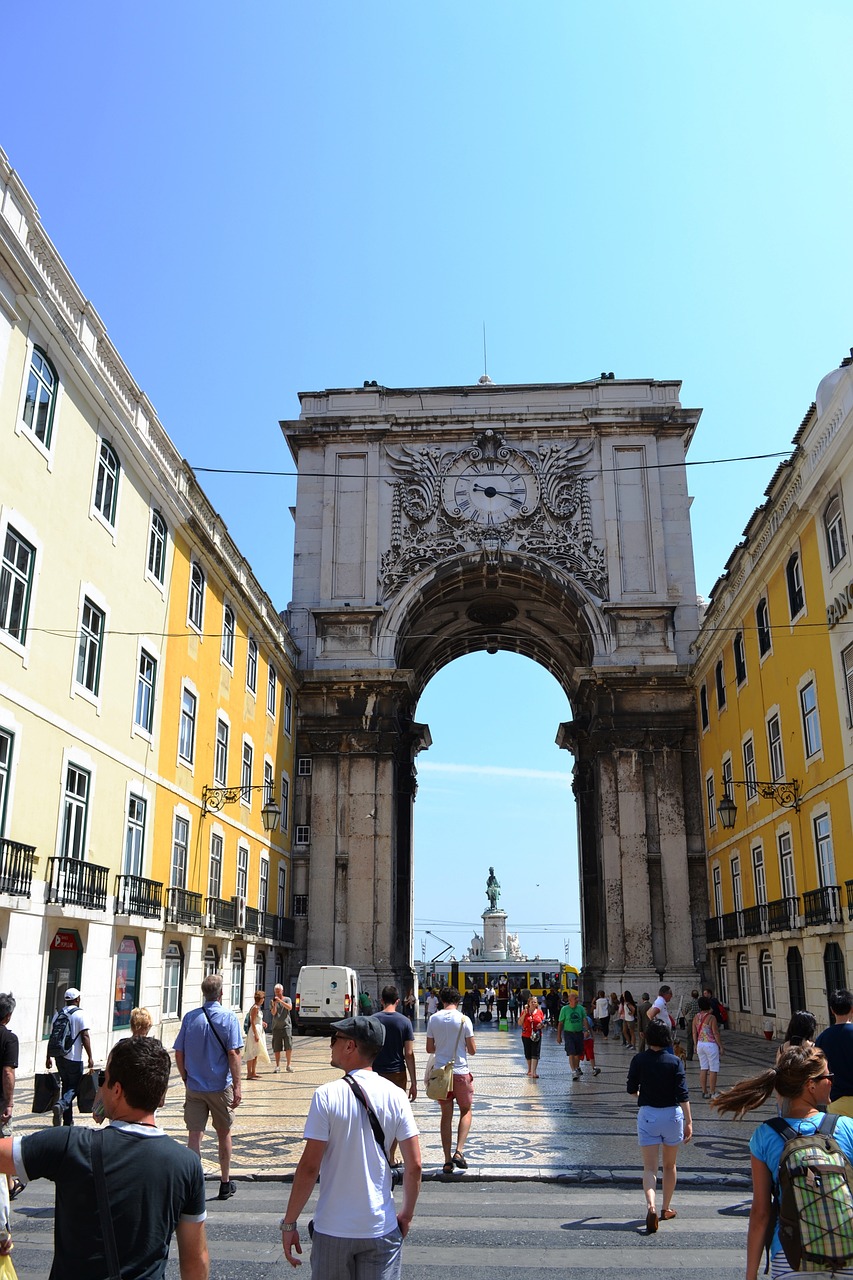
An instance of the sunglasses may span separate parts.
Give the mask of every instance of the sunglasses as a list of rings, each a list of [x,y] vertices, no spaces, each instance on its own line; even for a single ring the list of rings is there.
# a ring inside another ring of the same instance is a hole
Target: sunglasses
[[[834,1073],[827,1072],[818,1076],[809,1078],[811,1082],[818,1082],[823,1080],[827,1080],[831,1081],[834,1080]]]
[[[337,1032],[333,1032],[331,1035],[331,1043],[334,1044],[338,1040],[348,1040],[352,1038]]]

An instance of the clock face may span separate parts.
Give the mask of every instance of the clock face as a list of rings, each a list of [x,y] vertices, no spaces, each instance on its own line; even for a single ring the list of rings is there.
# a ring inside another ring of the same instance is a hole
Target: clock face
[[[469,520],[483,526],[494,525],[529,514],[536,507],[538,488],[533,470],[517,456],[506,460],[489,458],[470,463],[462,469],[454,469],[444,480],[444,500],[449,513],[457,518]]]

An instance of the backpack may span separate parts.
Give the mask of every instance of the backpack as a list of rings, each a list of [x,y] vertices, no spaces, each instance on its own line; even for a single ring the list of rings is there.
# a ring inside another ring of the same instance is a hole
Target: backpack
[[[853,1264],[853,1167],[833,1136],[838,1116],[824,1113],[814,1134],[800,1134],[782,1118],[776,1118],[765,1122],[785,1140],[773,1193],[773,1211],[767,1237],[767,1272],[770,1263],[769,1249],[777,1219],[782,1247],[790,1267],[796,1271],[834,1271]]]
[[[71,1034],[71,1018],[68,1011],[64,1008],[57,1011],[52,1025],[47,1047],[47,1056],[51,1058],[66,1057],[77,1037]]]
[[[245,1015],[243,1027],[245,1035],[249,1033],[251,1026],[251,1010]]]

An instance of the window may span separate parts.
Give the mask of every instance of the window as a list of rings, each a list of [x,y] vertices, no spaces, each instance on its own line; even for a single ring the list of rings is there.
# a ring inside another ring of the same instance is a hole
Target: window
[[[167,946],[164,957],[163,970],[163,987],[162,1014],[163,1018],[176,1018],[180,1017],[183,967],[183,954],[180,944],[173,942]]]
[[[715,681],[717,705],[720,712],[726,708],[726,695],[724,665],[722,658],[717,663],[715,669]]]
[[[775,1014],[776,1008],[772,959],[769,951],[763,951],[760,956],[760,969],[763,1013],[767,1015]]]
[[[94,501],[95,508],[110,526],[115,525],[120,467],[119,461],[116,453],[106,441],[102,441],[100,447]]]
[[[0,569],[0,629],[6,632],[21,645],[25,644],[35,561],[35,550],[10,524],[6,530],[2,565]]]
[[[267,714],[274,719],[276,712],[277,680],[277,674],[275,668],[270,664],[268,670],[267,709]]]
[[[297,764],[297,772],[298,776],[311,776],[312,772],[312,758],[308,757],[299,757]]]
[[[241,803],[251,807],[251,793],[253,758],[253,749],[252,744],[244,740],[242,749],[241,790]]]
[[[237,852],[236,892],[237,898],[247,899],[249,864],[249,849],[245,844],[239,844]]]
[[[57,378],[54,370],[43,351],[34,346],[31,362],[23,413],[24,423],[39,442],[49,449],[51,442],[57,386]]]
[[[728,975],[728,969],[727,958],[725,954],[720,954],[718,960],[718,983],[719,999],[722,1004],[727,1006],[729,1002]]]
[[[256,641],[251,635],[248,639],[247,650],[247,659],[246,682],[247,686],[252,693],[256,693],[257,683],[258,646]]]
[[[788,594],[790,616],[792,621],[804,609],[804,594],[799,553],[795,551],[789,558],[786,565],[786,579]]]
[[[231,1007],[238,1009],[242,1007],[243,995],[245,960],[242,950],[238,948],[234,952],[232,958],[231,993]]]
[[[142,648],[140,652],[134,715],[134,725],[148,734],[152,734],[153,730],[154,701],[157,664],[155,658]]]
[[[701,726],[703,731],[709,729],[709,712],[707,686],[704,682],[700,688],[700,712]]]
[[[824,953],[824,965],[826,990],[828,997],[834,990],[845,989],[847,985],[845,964],[839,944],[835,942],[829,942],[826,947]]]
[[[76,673],[76,682],[94,695],[98,695],[99,687],[105,613],[88,598],[84,596],[78,647]]]
[[[284,697],[284,732],[290,737],[292,730],[293,696],[291,689],[285,686]]]
[[[845,684],[847,695],[848,717],[848,724],[853,724],[853,645],[849,645],[841,654]]]
[[[277,913],[279,917],[285,917],[287,913],[286,910],[287,901],[286,896],[286,867],[280,864],[278,870],[277,901]]]
[[[194,757],[197,699],[194,693],[184,686],[182,694],[179,735],[179,758],[189,764],[193,763]]]
[[[824,513],[824,523],[826,536],[829,565],[830,569],[835,569],[846,554],[846,545],[840,496],[835,495],[828,503]]]
[[[804,972],[802,957],[798,947],[793,946],[788,948],[786,958],[790,1008],[792,1012],[805,1009],[806,1003]]]
[[[223,624],[221,654],[221,659],[223,663],[233,670],[236,621],[233,609],[226,604],[223,610]]]
[[[191,568],[188,607],[188,621],[196,630],[201,631],[203,623],[205,577],[204,573],[198,562],[194,561]]]
[[[715,917],[720,918],[723,914],[722,892],[721,879],[721,867],[715,866],[712,873],[714,908]]]
[[[81,859],[85,856],[90,780],[89,772],[73,764],[68,764],[67,769],[63,805],[63,818],[59,853],[61,857]]]
[[[171,887],[182,889],[186,888],[186,876],[188,861],[189,835],[189,820],[177,814],[174,819],[172,858],[171,862],[170,881]]]
[[[122,939],[118,949],[116,971],[113,1022],[113,1030],[129,1029],[131,1011],[137,1006],[139,997],[140,959],[140,948],[138,939],[127,936]]]
[[[751,735],[744,740],[742,749],[744,769],[744,780],[746,784],[746,790],[747,802],[757,796],[756,783],[756,771],[754,741]]]
[[[743,898],[741,874],[740,859],[737,855],[731,858],[731,870],[733,901],[734,910],[739,913],[743,911]]]
[[[281,829],[284,833],[288,828],[289,822],[289,780],[283,775],[281,781]]]
[[[223,850],[223,838],[221,834],[213,831],[210,838],[210,851],[208,885],[208,898],[216,900],[221,898]]]
[[[757,844],[751,850],[755,896],[756,905],[765,905],[767,901],[767,892],[763,845]]]
[[[784,763],[782,747],[780,719],[778,713],[774,713],[767,721],[767,728],[771,778],[772,782],[781,781],[784,777]]]
[[[733,650],[736,682],[739,687],[745,682],[747,673],[746,668],[745,649],[743,633],[738,631],[735,636],[733,643]]]
[[[308,894],[295,894],[293,898],[293,917],[307,917],[308,913]]]
[[[148,560],[147,564],[148,572],[158,583],[163,584],[165,577],[165,562],[166,540],[167,533],[165,520],[158,510],[153,509],[151,515],[148,550]]]
[[[706,791],[707,813],[708,823],[709,829],[713,831],[716,827],[717,819],[717,814],[715,798],[715,786],[713,774],[709,774],[706,778]]]
[[[778,845],[780,864],[780,874],[783,897],[793,899],[797,897],[792,842],[790,832],[785,831],[780,833],[778,837]]]
[[[836,877],[833,846],[828,812],[815,817],[813,821],[814,836],[817,859],[818,875],[820,887],[824,888],[836,885]]]
[[[723,761],[721,771],[722,791],[722,795],[734,800],[733,775],[733,769],[731,756],[726,756]]]
[[[817,754],[821,749],[821,740],[815,684],[812,679],[800,689],[800,700],[803,728],[805,751],[807,759]]]
[[[129,795],[126,826],[123,874],[138,877],[142,875],[144,859],[144,843],[146,812],[146,799],[134,794]]]
[[[261,912],[267,912],[269,903],[269,860],[263,857],[260,862],[258,904],[258,910]]]
[[[14,737],[10,732],[0,729],[0,838],[5,834],[11,771],[13,754]]]
[[[226,787],[229,738],[229,724],[220,717],[217,719],[214,758],[214,783],[219,786]]]
[[[295,843],[298,845],[308,845],[310,842],[310,825],[297,825],[295,829]]]
[[[264,952],[260,949],[256,949],[255,966],[255,990],[265,990],[266,984],[266,957]]]
[[[204,977],[219,974],[219,953],[217,947],[210,943],[205,949],[203,960],[203,967]]]
[[[742,952],[738,954],[737,963],[738,991],[740,1009],[746,1012],[750,1011],[750,1000],[749,981],[748,958],[746,954]]]
[[[756,611],[756,623],[759,653],[763,658],[771,649],[771,633],[767,600],[763,598],[759,601]]]
[[[264,782],[263,803],[266,804],[274,800],[274,789],[273,766],[269,760],[264,760]]]

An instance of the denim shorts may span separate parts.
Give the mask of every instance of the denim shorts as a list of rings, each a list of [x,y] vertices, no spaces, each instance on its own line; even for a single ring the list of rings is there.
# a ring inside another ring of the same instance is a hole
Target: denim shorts
[[[662,1144],[675,1147],[683,1142],[683,1113],[680,1105],[670,1107],[661,1107],[643,1106],[639,1107],[637,1120],[638,1142],[641,1147]]]

